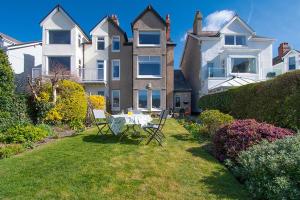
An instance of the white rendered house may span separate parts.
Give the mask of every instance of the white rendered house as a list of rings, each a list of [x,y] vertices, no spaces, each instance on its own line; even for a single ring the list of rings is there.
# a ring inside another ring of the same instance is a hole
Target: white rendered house
[[[258,36],[254,30],[238,16],[235,16],[218,31],[202,31],[202,16],[200,12],[196,12],[193,31],[188,33],[184,50],[181,62],[181,68],[186,78],[191,83],[193,90],[192,97],[193,111],[197,110],[197,102],[199,97],[212,92],[221,91],[227,88],[239,86],[255,82],[266,80],[268,73],[273,71],[272,64],[272,46],[274,39]]]

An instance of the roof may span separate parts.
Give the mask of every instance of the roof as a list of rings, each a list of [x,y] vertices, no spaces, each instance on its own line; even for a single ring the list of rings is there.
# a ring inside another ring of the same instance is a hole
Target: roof
[[[33,41],[29,42],[26,42],[18,44],[8,46],[7,49],[10,50],[18,49],[23,48],[29,47],[31,46],[42,45],[42,41]]]
[[[162,23],[166,26],[167,24],[166,22],[159,14],[151,5],[148,5],[140,15],[139,15],[135,18],[131,24],[132,29],[133,27],[133,25],[142,17],[148,12],[151,12],[159,18]]]
[[[209,89],[211,91],[209,92],[218,91],[220,89],[235,87],[237,87],[253,83],[257,83],[258,81],[252,79],[240,77],[234,76],[230,79],[226,80],[225,81],[214,86]]]
[[[190,85],[185,78],[181,70],[174,70],[174,92],[178,91],[176,92],[182,91],[187,92],[192,91],[192,89]]]
[[[273,65],[275,65],[279,63],[283,62],[283,56],[284,57],[288,54],[293,51],[300,53],[300,51],[295,49],[290,49],[290,50],[285,52],[282,56],[282,57],[278,56],[274,57],[272,61],[273,61]]]
[[[13,43],[18,44],[23,42],[17,40],[16,39],[5,34],[0,32],[0,37],[1,37],[12,42]]]
[[[85,32],[80,26],[71,16],[67,11],[63,9],[63,7],[59,4],[57,4],[45,17],[41,20],[40,24],[42,24],[52,12],[56,11],[54,10],[61,11],[59,10],[63,11],[64,14],[77,26],[84,35],[86,38],[87,39],[89,40],[89,38],[87,34]]]

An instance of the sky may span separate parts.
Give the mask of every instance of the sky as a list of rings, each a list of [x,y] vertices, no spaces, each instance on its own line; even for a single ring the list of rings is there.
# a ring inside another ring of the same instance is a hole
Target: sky
[[[270,37],[276,39],[273,45],[273,56],[277,56],[277,51],[278,45],[282,42],[288,42],[292,48],[300,49],[300,0],[201,0],[105,0],[25,0],[0,0],[1,9],[0,14],[0,31],[17,39],[24,42],[30,41],[41,40],[42,33],[39,23],[58,3],[62,6],[88,34],[93,27],[106,15],[116,14],[119,18],[121,28],[126,31],[128,36],[132,36],[130,23],[150,4],[164,17],[169,13],[171,18],[171,38],[177,45],[175,49],[175,69],[179,65],[184,45],[186,32],[191,30],[195,13],[199,9],[204,17],[204,30],[216,30],[235,13],[245,20],[255,31],[258,35]]]

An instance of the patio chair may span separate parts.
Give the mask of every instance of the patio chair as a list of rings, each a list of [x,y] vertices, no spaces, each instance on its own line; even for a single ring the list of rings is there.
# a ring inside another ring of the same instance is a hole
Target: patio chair
[[[104,134],[103,129],[106,127],[108,127],[108,129],[105,133],[107,134],[109,130],[111,131],[108,121],[108,115],[110,115],[103,110],[93,109],[92,112],[93,110],[93,114],[95,121],[95,125],[96,125],[98,129],[98,133],[96,134],[100,134],[102,135]]]
[[[161,147],[162,145],[162,141],[165,136],[162,131],[162,130],[164,126],[169,113],[168,110],[164,110],[160,113],[159,122],[158,124],[150,124],[142,128],[149,134],[149,138],[146,144],[147,145],[154,139],[158,142]]]

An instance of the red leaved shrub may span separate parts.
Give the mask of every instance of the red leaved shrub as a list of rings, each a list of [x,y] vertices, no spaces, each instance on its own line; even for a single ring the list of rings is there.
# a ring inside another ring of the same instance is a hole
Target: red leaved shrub
[[[214,137],[213,141],[214,145],[215,155],[221,162],[228,158],[231,159],[235,159],[239,152],[245,150],[250,147],[258,143],[263,140],[266,140],[270,142],[287,137],[296,134],[292,131],[287,129],[276,127],[273,125],[265,123],[259,123],[251,118],[246,120],[237,120],[230,124],[225,126],[217,131]]]

